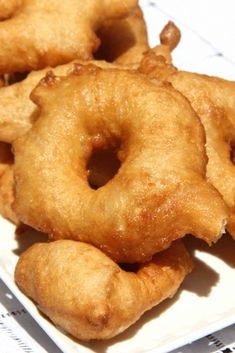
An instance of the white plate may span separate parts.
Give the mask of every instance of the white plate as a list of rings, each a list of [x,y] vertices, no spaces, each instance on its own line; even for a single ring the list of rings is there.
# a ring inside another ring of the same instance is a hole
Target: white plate
[[[187,238],[187,243],[196,256],[196,267],[193,273],[186,280],[175,298],[166,301],[154,309],[145,314],[139,321],[125,332],[114,339],[104,342],[96,342],[85,344],[76,342],[56,328],[38,312],[34,304],[19,291],[14,282],[14,268],[18,258],[18,254],[25,248],[28,239],[33,239],[36,235],[31,233],[30,237],[22,235],[17,242],[14,233],[14,226],[0,218],[0,247],[1,251],[0,258],[0,275],[2,279],[38,323],[59,347],[64,353],[121,353],[125,352],[134,353],[155,352],[160,353],[167,352],[235,322],[235,243],[229,236],[225,236],[214,246],[210,249],[203,243],[192,238]]]

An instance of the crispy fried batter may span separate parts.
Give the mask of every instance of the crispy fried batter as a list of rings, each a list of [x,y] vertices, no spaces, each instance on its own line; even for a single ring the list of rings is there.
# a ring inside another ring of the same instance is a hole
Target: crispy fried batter
[[[29,132],[14,143],[16,163],[16,208],[21,220],[25,223],[50,234],[52,239],[69,238],[88,242],[99,247],[116,261],[131,262],[146,261],[156,252],[168,247],[172,241],[183,236],[187,233],[191,233],[205,240],[210,244],[220,237],[224,221],[227,217],[226,208],[219,194],[205,179],[206,160],[204,148],[204,135],[202,126],[187,100],[175,90],[162,84],[154,84],[143,76],[130,71],[110,69],[103,70],[93,66],[80,66],[67,77],[48,76],[34,91],[32,95],[33,101],[39,106],[40,116]],[[94,149],[102,148],[119,145],[118,157],[121,162],[121,166],[114,178],[103,187],[95,191],[89,187],[86,168],[87,163]],[[40,207],[40,217],[37,216]]]
[[[52,70],[57,75],[67,75],[74,67],[75,63],[81,63],[81,61],[74,61],[64,65],[57,66],[56,68],[47,68],[43,70],[35,71],[31,72],[24,80],[8,86],[0,88],[0,141],[11,143],[18,137],[22,135],[28,131],[36,120],[38,115],[38,111],[37,107],[29,98],[30,94],[33,89],[46,74],[48,72]],[[117,65],[111,64],[104,61],[90,61],[100,67],[106,68],[107,67],[117,67]]]
[[[161,51],[155,50],[159,48],[163,49],[160,47],[162,46],[157,46],[156,49],[154,48],[147,51],[144,55],[142,59],[138,68],[138,71],[143,74],[147,75],[150,79],[157,79],[162,81],[166,81],[171,74],[176,72],[178,70],[172,65],[171,60],[171,58],[170,58]],[[169,52],[168,48],[167,51]]]
[[[32,246],[21,256],[16,268],[15,275],[16,282],[22,291],[37,303],[41,311],[47,315],[54,323],[77,338],[85,340],[98,339],[108,339],[120,333],[136,321],[145,312],[165,299],[174,295],[185,277],[192,269],[192,262],[182,243],[176,242],[167,250],[154,256],[151,262],[141,265],[136,272],[126,272],[100,251],[88,244],[67,240],[60,240],[49,244],[41,243]]]
[[[122,17],[128,14],[128,10],[136,6],[136,0],[109,1],[105,0],[101,1],[91,0],[86,1],[72,0],[61,1],[55,0],[48,1],[44,0],[28,0],[14,1],[10,0],[5,4],[2,0],[0,3],[0,18],[5,19],[0,25],[0,74],[15,72],[21,72],[41,69],[47,66],[54,66],[68,62],[75,59],[82,59],[86,60],[91,59],[93,54],[99,45],[99,40],[95,34],[96,30],[107,20]]]

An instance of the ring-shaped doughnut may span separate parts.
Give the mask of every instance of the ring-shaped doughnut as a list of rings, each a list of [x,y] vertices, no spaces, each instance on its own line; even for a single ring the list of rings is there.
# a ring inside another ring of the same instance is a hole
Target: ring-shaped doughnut
[[[205,240],[210,244],[220,237],[227,214],[227,209],[218,192],[205,180],[206,162],[204,146],[204,132],[199,120],[186,99],[179,93],[167,85],[151,81],[134,72],[111,69],[103,70],[92,65],[84,66],[78,65],[68,77],[47,76],[33,92],[32,99],[39,107],[40,115],[30,131],[15,141],[14,145],[15,159],[16,193],[15,208],[22,222],[50,234],[51,239],[68,238],[88,242],[100,248],[117,262],[143,262],[150,258],[153,254],[166,248],[176,239],[190,233]],[[94,191],[89,185],[86,166],[95,150],[104,149],[109,146],[116,146],[121,164],[117,174],[106,185]]]

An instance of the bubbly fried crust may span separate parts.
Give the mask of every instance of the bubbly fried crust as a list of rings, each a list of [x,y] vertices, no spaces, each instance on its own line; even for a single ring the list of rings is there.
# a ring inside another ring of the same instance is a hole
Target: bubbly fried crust
[[[144,262],[155,253],[169,246],[172,241],[189,233],[193,234],[205,240],[210,244],[218,239],[221,233],[223,223],[227,216],[227,211],[223,201],[218,193],[205,179],[206,161],[203,129],[198,118],[186,99],[179,93],[167,85],[153,83],[144,77],[134,72],[111,69],[103,70],[93,66],[79,66],[67,77],[47,76],[33,92],[32,99],[39,106],[40,116],[28,133],[14,142],[16,186],[16,197],[15,208],[22,222],[50,234],[52,239],[67,238],[88,242],[100,248],[117,262]],[[116,176],[104,186],[95,191],[89,186],[86,167],[93,150],[118,145],[118,155],[121,165]]]
[[[82,59],[87,60],[92,58],[92,54],[97,48],[99,44],[99,40],[95,34],[95,32],[105,20],[119,18],[128,14],[128,10],[136,6],[136,0],[109,1],[105,0],[100,1],[92,0],[85,1],[73,0],[60,1],[56,0],[47,1],[45,0],[24,0],[18,1],[14,1],[9,1],[9,6],[0,1],[0,18],[6,19],[0,25],[0,74],[15,72],[21,72],[41,69],[47,66],[54,66],[68,62],[75,59]]]
[[[148,41],[146,25],[144,19],[142,11],[140,7],[136,7],[135,9],[130,12],[127,18],[120,20],[112,20],[106,21],[102,27],[98,30],[97,35],[100,39],[101,43],[99,48],[95,56],[98,59],[103,59],[109,62],[115,61],[117,63],[126,65],[134,63],[139,63],[142,56],[145,51],[149,48]]]
[[[157,47],[149,50],[145,53],[139,65],[138,70],[141,73],[146,75],[151,79],[157,79],[162,81],[166,81],[170,75],[176,72],[178,70],[172,65],[171,61],[171,57],[168,57],[167,53],[169,53],[169,49],[167,47],[167,52],[165,53],[162,52],[162,46],[157,46]],[[158,49],[158,48],[161,48],[160,53]]]
[[[126,272],[100,251],[88,244],[67,240],[60,240],[49,244],[43,243],[35,244],[20,257],[15,272],[15,280],[22,291],[37,303],[41,311],[45,314],[57,325],[75,337],[83,340],[100,339],[108,339],[120,333],[136,321],[143,313],[167,298],[173,296],[185,277],[192,269],[192,262],[182,243],[176,242],[167,250],[156,255],[151,261],[140,266],[136,272]]]
[[[54,68],[47,68],[43,70],[35,71],[31,72],[24,80],[8,86],[0,88],[0,141],[11,143],[18,137],[26,133],[31,127],[36,120],[38,115],[38,111],[37,107],[29,98],[30,94],[33,89],[39,82],[49,71],[53,71],[57,75],[67,75],[74,67],[75,63],[81,63],[81,61],[74,61],[64,65],[60,65]],[[104,61],[93,61],[93,60],[86,63],[91,63],[104,68],[118,66]]]

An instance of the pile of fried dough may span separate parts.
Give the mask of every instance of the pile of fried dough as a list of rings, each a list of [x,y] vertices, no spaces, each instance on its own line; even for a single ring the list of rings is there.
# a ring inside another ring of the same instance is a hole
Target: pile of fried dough
[[[233,158],[233,148],[235,144],[235,83],[218,78],[178,70],[172,63],[171,53],[180,40],[180,30],[170,21],[160,34],[160,44],[154,48],[149,48],[145,23],[141,10],[135,0],[77,1],[12,0],[0,2],[0,73],[1,77],[0,100],[0,213],[18,226],[24,224],[48,235],[48,242],[37,242],[20,256],[15,272],[15,281],[19,287],[53,323],[76,338],[85,340],[110,338],[122,332],[137,320],[147,310],[175,294],[186,276],[193,270],[193,262],[182,241],[185,234],[191,234],[213,245],[227,230],[235,239],[235,170]]]

